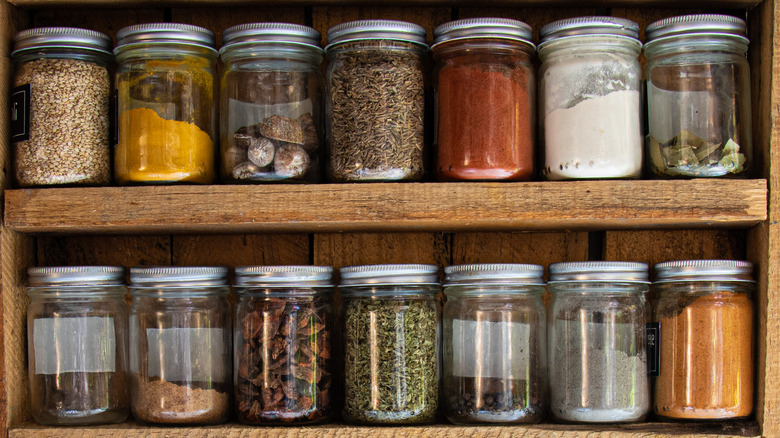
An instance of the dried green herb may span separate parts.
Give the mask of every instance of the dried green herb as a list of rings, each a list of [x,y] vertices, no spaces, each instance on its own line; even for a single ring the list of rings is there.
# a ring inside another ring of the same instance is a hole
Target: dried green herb
[[[668,141],[663,143],[651,136],[646,137],[653,173],[660,175],[677,176],[708,177],[724,176],[730,174],[738,174],[745,171],[746,156],[740,152],[740,147],[733,139],[729,139],[725,144],[718,144],[709,142],[683,129],[679,134]]]

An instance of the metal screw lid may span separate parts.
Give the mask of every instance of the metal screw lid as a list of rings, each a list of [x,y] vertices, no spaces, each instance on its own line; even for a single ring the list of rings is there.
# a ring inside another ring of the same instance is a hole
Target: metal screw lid
[[[288,287],[328,287],[332,286],[332,280],[333,268],[329,266],[243,266],[235,268],[236,280],[236,286]]]
[[[739,39],[744,40],[747,44],[746,31],[746,25],[745,21],[737,17],[727,15],[713,14],[696,14],[694,15],[689,15],[666,18],[652,23],[646,27],[645,31],[646,39],[648,43],[655,40],[668,37],[695,34],[717,34],[727,36],[733,36]]]
[[[176,287],[180,286],[197,287],[220,286],[227,285],[227,278],[228,270],[224,267],[138,267],[130,269],[130,287]]]
[[[402,41],[419,44],[427,47],[426,40],[427,32],[425,28],[419,25],[403,21],[389,20],[359,20],[355,21],[347,22],[331,27],[327,33],[327,37],[328,45],[326,51],[337,44],[350,41],[367,40],[393,40]]]
[[[446,280],[445,286],[485,284],[510,284],[533,285],[544,285],[543,275],[544,273],[544,267],[539,265],[531,264],[467,264],[450,266],[445,268]]]
[[[542,44],[555,39],[572,36],[589,35],[611,35],[628,37],[638,40],[639,36],[639,26],[636,22],[622,18],[603,16],[592,16],[590,17],[581,17],[559,20],[548,24],[542,27],[540,31],[540,39]]]
[[[268,23],[251,23],[232,26],[224,31],[222,37],[222,46],[220,53],[237,44],[255,42],[274,42],[299,44],[313,47],[319,50],[322,50],[319,45],[321,37],[320,32],[308,26],[286,23],[266,22]]]
[[[369,265],[342,267],[340,270],[341,280],[341,286],[374,285],[413,285],[438,284],[438,266],[427,264],[388,264],[386,265]]]
[[[550,276],[549,283],[568,282],[608,282],[649,283],[648,278],[648,265],[644,263],[634,262],[591,261],[589,262],[570,262],[554,263],[549,266]]]
[[[434,45],[448,41],[475,38],[493,38],[517,40],[528,44],[532,47],[535,47],[532,41],[533,37],[532,28],[527,24],[521,21],[517,20],[501,18],[468,18],[449,22],[436,27],[434,31]]]
[[[66,267],[32,267],[27,269],[29,285],[33,287],[62,286],[77,286],[81,285],[85,286],[96,285],[124,285],[124,278],[125,268],[116,266],[70,266]]]
[[[654,266],[655,272],[656,283],[660,283],[682,281],[727,281],[754,282],[752,275],[753,269],[753,264],[747,261],[727,260],[686,260],[684,261],[672,261],[659,263]]]
[[[14,56],[22,52],[36,49],[45,48],[79,49],[90,50],[110,55],[112,52],[112,40],[108,35],[95,31],[86,29],[69,27],[43,27],[39,28],[34,28],[22,31],[16,34],[14,38],[14,50],[11,55]]]
[[[136,43],[180,43],[200,46],[215,49],[215,36],[213,32],[205,28],[193,25],[174,23],[147,23],[143,24],[134,25],[123,28],[117,33],[117,49],[123,46]]]

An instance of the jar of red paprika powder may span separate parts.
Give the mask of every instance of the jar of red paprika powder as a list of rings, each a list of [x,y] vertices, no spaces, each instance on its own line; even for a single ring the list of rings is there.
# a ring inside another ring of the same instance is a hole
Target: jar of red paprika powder
[[[434,32],[433,54],[436,64],[434,77],[435,97],[435,119],[436,173],[439,180],[529,180],[533,174],[534,125],[535,121],[535,79],[532,61],[534,50],[531,27],[521,21],[501,18],[475,18],[454,21],[438,26]]]

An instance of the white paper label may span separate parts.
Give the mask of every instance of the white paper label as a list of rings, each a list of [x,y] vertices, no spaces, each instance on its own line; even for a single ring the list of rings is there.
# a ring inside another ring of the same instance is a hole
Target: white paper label
[[[33,339],[35,359],[35,374],[56,374],[72,372],[114,372],[116,368],[116,342],[114,321],[113,317],[76,317],[72,318],[38,318],[33,321]]]
[[[526,378],[530,352],[530,325],[525,323],[463,320],[455,319],[452,327],[453,375],[467,377],[490,378],[521,379]]]
[[[210,381],[216,379],[221,380],[225,374],[225,368],[227,360],[224,343],[224,330],[220,328],[179,328],[157,329],[150,328],[146,330],[148,345],[148,376],[158,376],[164,380],[177,382],[192,381]]]
[[[234,99],[229,99],[228,104],[228,133],[234,133],[241,127],[254,125],[259,123],[265,118],[272,115],[283,115],[290,118],[296,119],[306,113],[313,114],[313,105],[311,99],[294,102],[269,105],[247,103]]]

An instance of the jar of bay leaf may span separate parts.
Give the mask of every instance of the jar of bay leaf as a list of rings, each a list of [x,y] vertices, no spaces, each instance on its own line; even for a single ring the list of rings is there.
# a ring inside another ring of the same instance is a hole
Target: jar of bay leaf
[[[345,403],[342,417],[348,422],[363,424],[418,424],[434,422],[437,413],[439,390],[439,326],[440,316],[436,296],[439,291],[437,265],[404,264],[342,267],[340,291],[343,298],[344,386]]]
[[[214,33],[198,26],[170,23],[151,23],[125,27],[118,32],[115,53],[118,66],[116,77],[118,116],[114,166],[115,180],[120,184],[209,183],[214,182],[216,121],[214,108],[215,90],[214,85],[217,56]]]
[[[28,269],[29,283],[28,294],[31,299],[27,314],[27,333],[30,392],[30,414],[36,422],[46,425],[85,425],[123,422],[127,417],[130,410],[127,376],[127,308],[125,301],[124,268],[108,266],[35,267]]]
[[[425,173],[425,88],[424,59],[428,50],[425,28],[411,23],[389,20],[360,20],[341,24],[328,29],[326,52],[329,62],[326,74],[327,87],[326,104],[326,135],[329,149],[327,171],[330,180],[338,182],[421,180]]]
[[[751,94],[749,66],[746,56],[749,41],[746,37],[746,25],[743,19],[724,15],[704,14],[668,18],[650,24],[646,29],[647,42],[644,49],[647,60],[645,70],[648,113],[648,132],[646,143],[649,169],[652,174],[661,177],[749,177],[752,163],[751,120]]]
[[[224,31],[221,58],[224,64],[221,80],[220,108],[221,154],[221,172],[223,180],[233,182],[319,182],[321,173],[320,166],[323,78],[320,66],[324,53],[319,45],[321,34],[311,27],[284,23],[253,23],[234,26]]]

